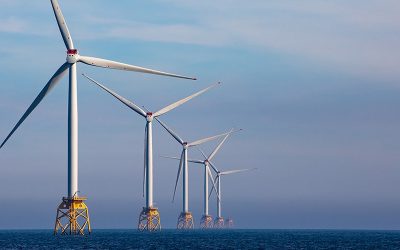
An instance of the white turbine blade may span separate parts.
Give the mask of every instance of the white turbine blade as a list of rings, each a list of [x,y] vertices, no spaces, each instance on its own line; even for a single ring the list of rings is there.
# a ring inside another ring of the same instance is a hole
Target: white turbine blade
[[[123,97],[114,92],[101,84],[100,83],[84,74],[81,74],[89,80],[94,83],[107,92],[116,98],[124,104],[136,112],[140,115],[144,117],[146,117],[146,112],[144,111],[139,107],[135,104]]]
[[[220,173],[220,175],[225,175],[237,173],[241,172],[250,171],[257,169],[258,168],[254,168],[250,169],[246,169],[236,170],[225,171]]]
[[[209,161],[210,166],[211,166],[216,173],[219,173],[219,170],[215,167],[213,163]]]
[[[176,192],[177,186],[181,172],[183,163],[184,151],[185,150],[182,150],[179,166],[177,176],[175,185],[174,190],[172,202],[174,202],[174,200]]]
[[[68,69],[69,65],[68,63],[64,63],[56,72],[51,78],[32,103],[17,123],[12,130],[8,135],[0,146],[1,149],[4,145],[13,134],[24,121],[36,107],[58,82],[62,77],[66,71]]]
[[[222,134],[209,137],[202,139],[189,143],[188,144],[189,147],[197,146],[198,145],[214,140],[227,135],[231,132],[227,132],[229,133],[224,133]]]
[[[198,96],[212,88],[219,85],[221,83],[219,82],[216,84],[214,84],[194,94],[180,100],[158,111],[153,115],[156,116],[160,116],[170,111],[187,102],[197,96]]]
[[[241,129],[237,130],[231,129],[231,130],[218,145],[210,155],[208,158],[208,160],[211,160],[216,154],[227,139],[230,135],[232,133],[243,130]]]
[[[160,124],[160,125],[166,129],[168,133],[172,134],[170,135],[172,136],[181,144],[185,143],[184,142],[173,130],[169,128],[162,122],[156,117],[155,118]]]
[[[204,164],[204,161],[199,160],[195,159],[188,159],[188,161],[193,163]],[[180,160],[180,158],[178,157],[164,156],[160,156],[160,157],[169,159]]]
[[[220,199],[218,191],[216,187],[216,185],[214,181],[213,176],[210,170],[207,165],[206,165],[208,176],[209,176],[212,182],[213,188],[214,189],[216,190],[216,193],[218,200]]]
[[[182,158],[177,157],[165,156],[161,156],[159,157],[170,159],[180,160]]]
[[[51,0],[52,7],[57,21],[58,26],[65,44],[66,48],[69,50],[74,49],[74,47],[72,39],[70,33],[63,15],[60,7],[57,0]]]
[[[205,160],[207,160],[207,158],[204,152],[199,148],[198,149],[201,153]]]
[[[200,164],[204,164],[204,161],[199,160],[195,159],[188,159],[189,162],[194,163]]]
[[[109,60],[92,57],[84,56],[79,56],[79,61],[88,65],[105,68],[117,69],[118,70],[132,71],[151,74],[173,77],[185,79],[196,80],[196,78],[183,76],[165,72],[150,69],[132,65],[127,64]]]

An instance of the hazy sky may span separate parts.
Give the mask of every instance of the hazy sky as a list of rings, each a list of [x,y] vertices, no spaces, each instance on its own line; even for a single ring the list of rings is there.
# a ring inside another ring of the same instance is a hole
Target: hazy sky
[[[247,1],[229,0],[210,1],[164,0],[147,1],[59,0],[76,46],[83,55],[95,56],[161,70],[198,77],[196,82],[143,74],[94,68],[82,64],[78,65],[78,73],[86,73],[141,106],[157,110],[216,81],[223,81],[222,85],[165,115],[162,119],[180,135],[189,141],[223,132],[233,127],[245,129],[230,138],[213,161],[221,170],[258,167],[257,171],[229,176],[223,179],[223,217],[231,216],[240,228],[339,228],[400,229],[400,195],[396,192],[400,187],[400,117],[397,109],[400,105],[400,15],[400,2],[395,0],[355,1]],[[141,194],[142,184],[144,119],[83,78],[79,75],[79,191],[88,198],[93,228],[136,228],[138,216],[144,201]],[[63,79],[30,116],[0,152],[0,228],[49,228],[53,226],[57,206],[67,191],[67,78]],[[49,1],[0,0],[0,138],[4,138],[58,67],[65,61],[66,53]],[[160,210],[163,227],[174,227],[181,208],[181,186],[174,204],[171,200],[178,163],[158,157],[162,155],[179,155],[181,148],[157,123],[154,130],[155,201]],[[190,208],[198,225],[202,212],[202,168],[190,165]],[[214,197],[210,203],[210,213],[216,216]],[[210,143],[201,148],[209,153],[216,143]],[[195,149],[188,153],[193,159],[201,157]]]

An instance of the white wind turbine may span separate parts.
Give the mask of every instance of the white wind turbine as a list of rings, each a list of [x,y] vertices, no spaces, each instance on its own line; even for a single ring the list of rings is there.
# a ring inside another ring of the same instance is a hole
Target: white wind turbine
[[[51,78],[8,135],[0,146],[1,149],[18,128],[49,92],[50,92],[69,69],[69,91],[68,114],[68,197],[63,198],[63,202],[61,203],[57,212],[60,216],[57,215],[56,224],[54,232],[56,233],[60,228],[62,234],[66,234],[68,229],[70,234],[83,234],[86,225],[90,234],[90,221],[86,205],[84,203],[85,197],[78,198],[78,116],[77,93],[77,63],[81,62],[88,65],[99,67],[138,72],[160,75],[195,80],[195,78],[182,76],[145,68],[108,60],[98,58],[79,55],[77,50],[74,46],[73,41],[57,0],[51,0],[52,7],[64,42],[67,49],[67,56],[66,61],[55,73]],[[84,222],[83,226],[78,223],[75,217],[80,215],[76,212],[78,208],[84,209]],[[62,225],[61,219],[66,218],[68,221],[66,225]],[[61,210],[67,210],[67,213],[62,213]],[[72,216],[74,212],[76,216]]]
[[[222,172],[217,169],[213,163],[209,162],[210,165],[214,170],[217,174],[217,175],[214,180],[214,182],[217,182],[217,191],[216,189],[217,197],[217,216],[214,223],[214,228],[223,228],[224,226],[224,218],[222,217],[221,202],[222,198],[221,187],[221,176],[233,174],[243,172],[254,170],[257,168],[247,169],[234,170],[224,171]],[[210,193],[210,196],[214,188],[214,187],[213,187]]]
[[[212,218],[209,213],[209,177],[212,182],[214,188],[216,188],[213,176],[210,169],[210,162],[230,135],[230,134],[234,132],[241,131],[242,129],[237,130],[231,129],[230,133],[225,136],[224,138],[216,147],[207,158],[204,153],[199,149],[203,156],[204,156],[204,160],[191,159],[187,160],[192,163],[202,164],[204,167],[204,173],[203,192],[204,190],[203,199],[203,214],[200,223],[200,227],[205,229],[213,227],[213,222]],[[163,156],[161,157],[168,158],[177,160],[181,159],[177,157]],[[216,193],[217,197],[219,196],[217,191]]]
[[[225,133],[209,137],[192,142],[189,143],[185,141],[180,137],[171,129],[167,127],[165,123],[164,123],[157,118],[156,119],[167,131],[176,141],[182,145],[182,152],[180,158],[178,158],[180,161],[174,190],[173,201],[175,196],[177,185],[182,170],[183,168],[183,179],[182,177],[183,186],[182,190],[183,192],[183,210],[180,215],[178,219],[177,228],[180,229],[192,229],[194,226],[193,217],[189,209],[188,202],[189,204],[189,193],[188,162],[188,149],[195,146],[217,139],[224,136],[228,135],[235,131],[232,131]]]
[[[144,159],[144,179],[143,185],[145,185],[146,201],[146,207],[144,207],[139,217],[138,229],[152,231],[161,229],[160,218],[159,213],[157,208],[153,206],[153,153],[152,130],[152,123],[153,119],[167,113],[201,94],[220,84],[218,83],[210,86],[198,92],[176,102],[165,107],[154,113],[144,110],[137,105],[114,92],[97,81],[85,75],[84,76],[88,79],[113,96],[141,116],[146,119],[145,136]]]

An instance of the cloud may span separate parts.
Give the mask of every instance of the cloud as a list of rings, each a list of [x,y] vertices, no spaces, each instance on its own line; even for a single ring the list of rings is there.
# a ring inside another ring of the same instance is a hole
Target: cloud
[[[14,17],[10,17],[2,20],[0,18],[0,32],[17,33],[21,33],[26,31],[27,23],[20,19],[18,19]]]
[[[108,18],[87,18],[88,22],[101,25],[102,32],[90,35],[86,34],[86,38],[97,39],[101,37],[189,44],[193,45],[239,47],[266,53],[273,51],[302,57],[306,60],[342,71],[359,75],[371,75],[390,78],[398,78],[397,62],[400,55],[400,17],[397,15],[400,5],[397,1],[343,2],[335,1],[331,2],[305,1],[300,5],[290,1],[254,1],[251,5],[232,0],[224,0],[211,3],[207,1],[187,1],[176,0],[159,2],[172,4],[181,9],[177,11],[191,15],[182,21],[159,21],[155,22],[122,20]]]
[[[268,54],[272,52],[296,57],[312,64],[318,64],[328,69],[360,76],[369,76],[386,81],[396,82],[400,76],[397,65],[400,54],[400,17],[398,13],[400,9],[400,3],[394,0],[374,1],[327,1],[306,0],[301,4],[291,1],[253,1],[249,4],[235,0],[221,0],[217,2],[205,1],[161,0],[140,7],[144,8],[155,5],[150,12],[154,17],[147,15],[129,15],[131,2],[113,6],[113,10],[109,15],[106,8],[98,8],[100,4],[90,7],[89,3],[79,5],[82,10],[90,9],[89,13],[71,12],[67,3],[63,5],[68,23],[75,39],[95,40],[100,39],[120,39],[159,42],[228,48],[239,48],[265,54],[267,60]],[[17,16],[16,8],[21,8],[23,2],[2,0],[9,10],[2,14],[3,18],[0,22],[0,32],[9,33],[21,33],[38,36],[53,36],[56,28],[54,23],[45,22],[41,19],[30,20],[26,15]],[[42,14],[44,5],[30,3],[30,7]],[[51,15],[51,11],[47,5],[46,12]],[[13,16],[6,15],[13,12]],[[126,6],[123,10],[120,6]],[[42,27],[39,31],[36,27]]]

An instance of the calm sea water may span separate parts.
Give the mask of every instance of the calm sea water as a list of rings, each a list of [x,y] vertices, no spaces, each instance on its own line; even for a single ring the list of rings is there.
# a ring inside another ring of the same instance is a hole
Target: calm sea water
[[[203,231],[197,230],[186,232],[174,230],[165,230],[155,233],[144,233],[133,230],[96,230],[89,236],[53,236],[51,230],[38,230],[16,231],[2,230],[0,234],[0,249],[7,249],[193,249],[310,249],[400,249],[400,231],[348,231],[314,230],[221,230]]]

